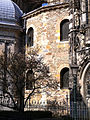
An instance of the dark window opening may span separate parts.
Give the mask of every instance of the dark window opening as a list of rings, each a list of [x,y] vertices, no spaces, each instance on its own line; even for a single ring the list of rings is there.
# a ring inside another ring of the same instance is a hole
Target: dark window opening
[[[90,65],[86,72],[85,77],[85,96],[88,97],[89,96],[90,98]]]
[[[90,84],[88,84],[87,87],[87,92],[89,96],[90,94]]]
[[[60,40],[63,41],[68,41],[68,37],[69,29],[69,21],[70,20],[66,19],[62,21],[60,25]]]
[[[30,70],[27,72],[26,79],[26,90],[32,90],[34,82],[34,75],[32,70]]]
[[[80,4],[80,0],[74,0],[74,9],[80,10],[80,6],[81,8]]]
[[[69,86],[69,68],[64,68],[61,70],[60,77],[60,88],[68,88]]]
[[[29,28],[27,35],[27,47],[29,47],[33,46],[33,38],[34,32],[33,28]]]

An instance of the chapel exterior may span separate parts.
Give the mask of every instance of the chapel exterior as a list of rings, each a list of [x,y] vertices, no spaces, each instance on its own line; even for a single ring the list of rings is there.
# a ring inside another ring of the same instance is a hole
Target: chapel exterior
[[[81,101],[84,107],[87,107],[89,112],[90,112],[90,8],[89,1],[81,0],[49,0],[45,1],[43,0],[39,1],[35,0],[33,3],[33,0],[1,0],[0,3],[0,55],[4,50],[5,54],[9,54],[10,51],[15,52],[13,51],[18,52],[25,48],[25,56],[28,56],[29,51],[32,49],[36,49],[38,45],[39,49],[39,53],[38,51],[39,57],[44,57],[44,63],[49,67],[51,75],[59,82],[59,86],[57,90],[53,91],[52,92],[52,96],[48,97],[46,93],[42,91],[42,93],[38,95],[38,94],[33,97],[28,102],[31,106],[32,102],[31,101],[35,101],[35,104],[41,103],[46,106],[48,104],[47,100],[55,101],[63,103],[63,100],[69,100],[68,103],[69,106],[72,110],[72,102],[77,102],[78,105]],[[25,88],[25,97],[26,97],[30,90]],[[25,110],[30,110],[30,107],[29,109],[25,108]],[[77,93],[77,100],[75,97]]]

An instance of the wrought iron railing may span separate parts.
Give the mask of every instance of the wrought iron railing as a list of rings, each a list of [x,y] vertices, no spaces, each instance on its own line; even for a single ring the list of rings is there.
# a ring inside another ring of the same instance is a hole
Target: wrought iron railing
[[[50,111],[54,114],[53,115],[57,116],[61,116],[68,115],[70,114],[70,110],[69,105],[65,105],[65,103],[63,104],[60,102],[56,103],[51,101],[51,103],[48,103],[47,101],[47,103],[43,101],[42,102],[38,103],[40,102],[36,102],[35,104],[29,104],[31,105],[28,104],[26,105],[25,110],[28,111],[28,110],[33,111],[39,110],[42,111]],[[35,102],[35,101],[34,100],[34,102]],[[49,102],[50,102],[50,101],[49,100]],[[64,102],[65,102],[65,101],[64,100]],[[52,105],[52,103],[53,103],[53,104]],[[54,103],[55,103],[55,104],[54,105]]]
[[[89,110],[87,105],[82,101],[77,101],[77,116],[76,114],[77,120],[89,120],[90,119],[89,116]],[[74,118],[74,104],[73,100],[70,104],[70,117],[73,118]]]
[[[65,98],[64,100],[64,98],[60,101],[53,100],[43,101],[39,100],[37,101],[33,100],[33,101],[28,100],[25,108],[25,111],[30,111],[28,110],[33,111],[39,110],[42,111],[51,111],[52,112],[54,116],[61,116],[70,115],[70,102],[68,98]]]
[[[0,94],[0,106],[1,106],[9,108],[14,108],[14,106],[13,102],[10,97],[9,97],[6,95]],[[7,110],[7,109],[6,108],[6,110]]]
[[[70,99],[71,98],[67,97],[65,98],[64,98],[60,100],[56,101],[57,100],[52,101],[52,100],[45,101],[37,100],[39,101],[35,100],[37,101],[33,100],[31,102],[31,99],[28,99],[27,103],[25,107],[25,111],[50,111],[52,112],[54,116],[71,116],[69,117],[73,120],[74,116],[74,103],[73,99],[71,102]],[[77,100],[77,120],[90,120],[90,114],[89,116],[90,110],[90,104],[88,100],[84,102],[83,100]],[[0,95],[0,106],[4,107],[2,106],[4,106],[8,108],[14,108],[14,105],[11,99],[7,96]],[[7,108],[6,110],[8,110]]]
[[[70,116],[71,120],[75,119],[74,118],[74,101],[71,101],[70,103],[70,99],[62,99],[61,103],[59,100],[58,102],[54,101],[31,101],[33,102],[28,101],[26,106],[25,109],[26,111],[30,111],[28,110],[33,111],[39,110],[42,111],[50,111],[52,112],[54,116]],[[89,120],[89,115],[88,102],[86,103],[83,102],[85,101],[77,101],[77,120]]]

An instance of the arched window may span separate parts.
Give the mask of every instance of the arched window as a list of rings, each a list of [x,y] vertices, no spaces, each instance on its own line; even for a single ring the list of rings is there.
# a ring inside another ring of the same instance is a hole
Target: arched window
[[[66,67],[62,69],[60,73],[60,87],[63,88],[68,88],[69,86],[69,68],[66,68]]]
[[[60,25],[60,40],[63,41],[68,41],[68,37],[69,29],[69,21],[70,20],[66,19],[62,21]]]
[[[89,97],[90,99],[90,64],[86,72],[85,77],[85,85],[84,83],[85,87],[85,94],[86,98]]]
[[[26,79],[26,90],[31,90],[33,87],[34,79],[34,75],[32,70],[30,70],[27,72]]]
[[[33,38],[34,34],[34,31],[32,27],[30,27],[27,34],[27,47],[29,47],[33,46],[33,40],[34,36]]]

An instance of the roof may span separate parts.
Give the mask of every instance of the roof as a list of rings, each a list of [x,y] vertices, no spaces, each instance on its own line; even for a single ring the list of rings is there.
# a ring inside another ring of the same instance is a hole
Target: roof
[[[7,24],[10,23],[8,24],[13,23],[19,22],[19,19],[22,15],[23,14],[19,7],[13,2],[10,0],[0,0],[0,23],[3,23]]]

